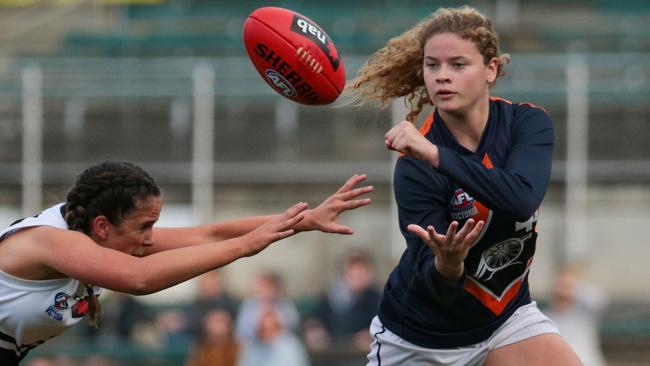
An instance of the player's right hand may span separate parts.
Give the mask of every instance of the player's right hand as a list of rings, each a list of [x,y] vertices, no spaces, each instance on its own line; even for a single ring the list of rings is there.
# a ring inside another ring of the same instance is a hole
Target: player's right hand
[[[291,236],[296,232],[291,228],[304,218],[304,212],[307,208],[308,204],[304,202],[300,202],[288,208],[283,214],[282,214],[258,227],[242,237],[245,243],[247,250],[246,256],[251,256],[258,253],[267,247],[272,243]]]
[[[410,121],[402,121],[389,130],[385,135],[385,145],[387,149],[397,151],[414,157],[420,160],[429,162],[433,166],[437,168],[439,164],[438,148],[422,135],[418,129]]]

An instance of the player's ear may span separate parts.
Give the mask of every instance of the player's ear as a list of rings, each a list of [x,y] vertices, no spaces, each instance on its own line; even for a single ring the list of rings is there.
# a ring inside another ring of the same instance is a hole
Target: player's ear
[[[489,85],[493,84],[496,80],[498,72],[498,67],[500,62],[498,58],[499,57],[493,57],[488,63],[486,66],[486,80]]]
[[[108,237],[108,231],[110,222],[106,216],[102,215],[98,215],[90,221],[90,232],[91,236],[95,237],[101,240],[106,240]]]

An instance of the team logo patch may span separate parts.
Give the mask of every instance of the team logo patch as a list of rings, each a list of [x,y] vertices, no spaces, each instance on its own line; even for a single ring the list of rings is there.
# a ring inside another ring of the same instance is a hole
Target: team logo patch
[[[454,192],[451,202],[451,218],[454,220],[465,220],[475,216],[478,212],[474,204],[475,201],[473,197],[471,196],[461,188],[457,188]]]
[[[52,319],[59,321],[63,320],[63,315],[65,311],[69,306],[68,301],[72,296],[62,292],[58,292],[54,297],[54,304],[49,306],[45,311]]]

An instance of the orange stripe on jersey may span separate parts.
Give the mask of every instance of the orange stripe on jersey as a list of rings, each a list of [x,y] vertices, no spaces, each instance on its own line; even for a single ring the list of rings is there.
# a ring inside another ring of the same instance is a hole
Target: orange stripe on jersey
[[[499,97],[490,97],[490,100],[495,101],[501,101],[509,104],[513,104],[513,102],[509,100],[504,99]]]
[[[421,127],[419,129],[422,135],[426,135],[430,130],[434,122],[434,113],[431,113],[425,120]]]
[[[491,210],[476,199],[473,204],[476,210],[476,214],[472,218],[476,221],[484,221],[484,227],[481,233],[477,239],[476,243],[480,240],[488,229],[490,222],[491,214]],[[494,167],[486,151],[483,158],[482,163],[486,168],[491,169]]]
[[[494,167],[493,164],[490,159],[487,153],[488,152],[486,152],[483,158],[482,163],[486,168],[491,169]]]
[[[501,314],[507,305],[515,296],[518,292],[523,281],[523,278],[518,281],[505,293],[501,299],[497,299],[478,285],[473,278],[470,277],[464,284],[464,289],[478,299],[480,302],[497,316]]]
[[[537,105],[536,105],[532,103],[526,102],[521,102],[523,103],[518,103],[520,104],[529,106],[533,108],[539,109],[543,111],[547,114],[549,113],[542,107]]]
[[[514,280],[503,294],[499,297],[493,294],[492,292],[480,285],[478,281],[470,276],[467,277],[464,283],[464,289],[475,297],[485,306],[497,316],[501,314],[505,308],[516,295],[521,287],[533,261],[533,257],[531,257],[527,263],[526,269],[523,274]]]
[[[548,114],[548,112],[542,107],[529,102],[521,102],[516,104],[526,105],[529,106],[533,108],[540,109],[546,113]],[[509,100],[504,99],[499,97],[490,97],[490,100],[495,101],[501,101],[509,104],[513,104],[513,102]]]

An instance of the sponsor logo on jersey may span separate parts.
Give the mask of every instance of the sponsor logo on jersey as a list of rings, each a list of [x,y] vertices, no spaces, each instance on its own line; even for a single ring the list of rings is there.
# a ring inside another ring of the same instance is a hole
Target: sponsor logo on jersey
[[[63,314],[68,307],[68,300],[72,297],[64,292],[60,292],[55,294],[54,299],[54,304],[49,306],[45,311],[52,319],[59,321],[63,320]]]
[[[300,34],[306,37],[319,47],[324,52],[333,68],[335,72],[338,69],[340,62],[339,56],[331,40],[326,33],[315,24],[297,14],[294,14],[291,30],[295,33]]]

